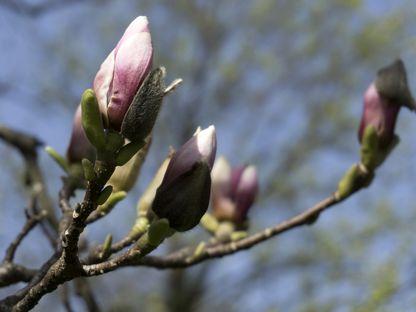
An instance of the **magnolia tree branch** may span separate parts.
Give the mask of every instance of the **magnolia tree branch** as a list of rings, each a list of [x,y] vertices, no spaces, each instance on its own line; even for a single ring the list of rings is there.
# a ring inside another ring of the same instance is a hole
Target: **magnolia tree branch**
[[[376,168],[381,164],[398,142],[398,137],[388,146],[382,148],[377,145],[377,134],[372,126],[365,129],[362,140],[360,163],[353,165],[339,182],[337,192],[294,217],[245,238],[227,235],[223,238],[220,229],[228,223],[217,221],[216,239],[195,248],[188,247],[165,256],[147,256],[167,238],[177,231],[187,231],[199,223],[208,206],[211,187],[211,172],[214,162],[216,141],[215,128],[211,126],[204,130],[198,129],[193,137],[169,158],[163,173],[157,173],[155,178],[164,176],[163,180],[154,183],[154,194],[145,211],[140,210],[136,222],[127,236],[113,245],[111,236],[107,237],[104,244],[88,251],[88,257],[80,260],[80,237],[86,226],[104,216],[97,214],[97,206],[109,203],[113,185],[106,185],[117,166],[123,166],[146,145],[144,140],[150,133],[123,132],[132,141],[124,145],[125,139],[117,132],[104,130],[98,105],[93,90],[86,90],[81,100],[83,128],[89,140],[95,147],[97,156],[95,162],[82,158],[81,174],[73,174],[69,165],[60,155],[50,150],[52,156],[69,175],[63,179],[63,186],[59,194],[59,203],[62,214],[60,221],[56,219],[37,161],[36,148],[41,144],[35,138],[1,127],[0,137],[20,151],[25,160],[34,204],[38,199],[49,224],[58,238],[54,254],[31,279],[27,286],[0,302],[0,308],[4,310],[27,311],[34,307],[42,297],[67,282],[78,278],[99,275],[127,266],[147,266],[161,269],[188,267],[210,259],[221,257],[248,249],[273,237],[300,226],[313,224],[322,212],[344,200],[359,190],[370,185]],[[138,99],[146,101],[145,93],[152,88],[156,90],[154,94],[159,94],[155,103],[160,106],[162,97],[179,84],[180,80],[160,92],[163,85],[159,80],[165,76],[164,68],[158,68],[150,73],[146,81],[146,88],[140,89]],[[17,246],[37,222],[29,220],[7,251],[4,264],[12,263]],[[246,177],[246,186],[253,190],[257,189],[255,168],[246,167],[241,175]],[[87,283],[78,284],[78,294],[83,296],[87,306],[94,307],[93,296]],[[86,187],[83,202],[71,207],[70,201],[75,189]],[[67,288],[63,288],[62,302],[70,310]],[[123,124],[135,121],[135,116],[123,119]],[[3,275],[11,279],[7,274],[13,271],[11,266]],[[133,101],[136,109],[128,112],[134,115],[139,106]],[[235,234],[235,225],[230,225],[230,233]],[[111,256],[129,246],[132,246],[122,253]],[[192,155],[182,159],[178,155]],[[232,219],[236,224],[244,220]],[[181,163],[189,158],[191,163]],[[207,145],[206,149],[199,147]]]
[[[322,212],[342,201],[336,194],[334,194],[319,202],[305,211],[272,227],[267,228],[238,241],[225,243],[215,243],[195,253],[195,249],[187,248],[172,253],[166,256],[147,256],[142,259],[136,261],[133,259],[129,265],[138,266],[147,266],[160,269],[177,268],[182,268],[194,265],[210,259],[223,257],[240,251],[248,249],[273,237],[298,227],[305,225],[310,225],[314,223]]]
[[[186,248],[170,254],[166,256],[147,256],[143,258],[139,258],[137,254],[131,251],[125,253],[112,260],[94,265],[84,265],[83,268],[87,276],[100,275],[113,270],[126,266],[146,266],[160,269],[177,268],[182,268],[191,266],[213,258],[218,258],[244,250],[248,249],[256,245],[273,237],[295,228],[304,225],[310,225],[316,221],[321,212],[337,204],[343,200],[334,194],[323,200],[302,213],[290,219],[284,221],[274,226],[265,229],[248,237],[235,242],[221,243],[215,243],[195,253],[195,248]]]
[[[38,223],[39,221],[43,219],[44,215],[45,214],[35,215],[31,215],[31,214],[27,209],[26,212],[26,218],[27,218],[26,222],[21,230],[16,237],[9,246],[6,251],[6,254],[4,258],[3,262],[13,262],[16,251],[20,244],[23,240],[29,233]],[[32,205],[36,205],[36,201],[34,199]],[[30,210],[34,211],[34,207]]]
[[[35,275],[38,271],[34,269],[29,269],[23,266],[11,262],[7,262],[0,265],[0,287],[4,287],[20,282],[30,282]]]
[[[106,178],[88,182],[83,202],[76,205],[74,209],[69,205],[69,199],[73,195],[73,191],[64,180],[64,185],[60,193],[60,205],[64,214],[61,219],[59,228],[63,229],[59,248],[49,261],[37,272],[10,263],[6,266],[0,267],[0,276],[9,281],[21,280],[30,282],[27,286],[15,294],[6,298],[0,303],[0,307],[7,310],[12,308],[17,311],[25,311],[35,306],[44,295],[54,290],[60,285],[83,276],[89,276],[100,275],[127,266],[146,266],[160,269],[188,267],[210,259],[222,257],[254,246],[273,237],[300,226],[314,223],[317,219],[321,212],[337,204],[343,200],[336,194],[330,196],[299,215],[259,232],[238,241],[210,243],[198,251],[194,248],[188,247],[165,256],[145,256],[158,246],[142,245],[138,244],[144,232],[131,236],[127,235],[124,239],[111,245],[105,257],[102,255],[103,245],[91,250],[88,257],[84,260],[79,259],[78,245],[80,236],[87,224],[88,217],[97,207],[97,199],[106,182]],[[20,150],[33,152],[33,148],[39,145],[37,140],[26,140],[30,137],[10,136],[4,135],[11,133],[3,129],[3,139],[7,137],[6,141],[12,144]],[[89,288],[84,282],[77,282],[78,294],[83,295],[88,305],[94,306],[95,301]],[[28,231],[34,225],[34,221],[28,222],[16,240],[20,241]],[[114,169],[103,165],[104,174],[107,178]],[[118,252],[132,244],[136,244],[126,251],[112,258],[111,254]],[[8,259],[13,259],[12,251],[8,252]],[[12,273],[17,276],[12,278]],[[19,142],[23,139],[24,144]]]
[[[51,266],[41,280],[32,286],[17,297],[18,301],[12,297],[5,300],[2,303],[10,307],[10,299],[14,299],[12,303],[17,311],[24,311],[34,306],[41,297],[47,293],[54,290],[59,285],[65,282],[81,276],[89,276],[100,275],[127,266],[147,266],[160,269],[189,267],[209,259],[222,257],[243,250],[248,249],[273,237],[295,228],[304,225],[312,224],[316,220],[320,213],[342,201],[338,196],[332,195],[300,214],[288,220],[282,222],[273,227],[267,228],[244,239],[235,242],[212,244],[196,254],[192,248],[186,248],[163,257],[148,256],[141,258],[140,250],[130,249],[126,252],[110,260],[96,264],[81,266],[77,257],[73,258],[64,256],[65,250],[57,261]],[[72,231],[78,232],[74,235],[79,237],[79,228],[76,229],[72,223]],[[70,254],[74,250],[67,250]],[[83,218],[85,222],[85,214]]]

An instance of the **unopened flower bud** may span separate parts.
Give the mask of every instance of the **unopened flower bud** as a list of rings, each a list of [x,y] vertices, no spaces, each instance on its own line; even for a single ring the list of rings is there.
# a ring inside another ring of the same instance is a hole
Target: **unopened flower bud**
[[[128,27],[119,42],[103,63],[100,68],[94,80],[94,88],[101,111],[108,120],[109,126],[113,129],[119,131],[121,127],[124,117],[134,97],[150,71],[152,63],[152,55],[153,51],[147,17],[141,16],[135,19]]]
[[[95,154],[95,150],[89,141],[82,126],[81,115],[81,106],[79,105],[76,111],[74,118],[73,124],[73,128],[69,145],[67,151],[67,160],[71,163],[81,162],[84,157],[90,160],[94,160]]]
[[[210,172],[214,163],[216,150],[216,138],[214,126],[211,126],[194,136],[173,154],[161,184],[157,191],[152,207],[153,212],[160,218],[165,218],[169,220],[170,227],[178,231],[186,231],[196,226],[206,211],[209,203],[211,184]]]
[[[240,176],[240,178],[235,190],[234,201],[235,199],[237,214],[236,219],[242,222],[246,219],[249,209],[252,205],[254,201],[258,191],[258,181],[256,168],[253,166],[247,166],[244,170]]]
[[[231,182],[232,170],[230,165],[226,159],[222,156],[217,159],[214,165],[211,173],[212,181],[212,205],[214,212],[214,216],[219,220],[233,220],[235,213],[236,209],[235,204],[232,200],[231,189]]]
[[[254,166],[240,166],[232,169],[225,158],[221,157],[215,164],[212,173],[212,178],[213,182],[212,189],[212,204],[214,216],[221,221],[230,221],[238,225],[242,225],[246,221],[248,212],[254,201],[258,191],[258,183],[257,172]]]
[[[365,129],[371,125],[375,128],[378,138],[379,147],[383,149],[388,147],[392,142],[394,138],[395,125],[400,108],[405,106],[412,110],[415,110],[415,103],[408,86],[407,80],[407,76],[404,64],[400,59],[390,65],[379,70],[375,81],[371,83],[364,96],[364,108],[358,135],[360,143],[362,142]]]

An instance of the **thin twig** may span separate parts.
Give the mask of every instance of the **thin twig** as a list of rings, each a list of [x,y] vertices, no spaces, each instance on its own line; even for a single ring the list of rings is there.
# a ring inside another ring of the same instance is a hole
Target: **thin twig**
[[[0,287],[4,287],[20,282],[28,282],[34,277],[38,270],[32,270],[17,264],[8,262],[5,262],[0,265]]]
[[[23,227],[16,237],[11,243],[7,249],[6,252],[3,262],[12,262],[14,258],[17,249],[22,241],[36,225],[39,221],[45,217],[45,214],[35,215],[30,215],[27,211],[26,214],[27,219]],[[33,205],[36,205],[36,200],[32,200],[34,201]]]
[[[137,244],[123,253],[100,263],[89,263],[97,261],[96,252],[92,253],[92,259],[87,259],[86,264],[81,263],[78,256],[78,246],[80,235],[87,224],[87,219],[97,207],[97,199],[103,187],[114,169],[103,163],[100,168],[106,177],[95,181],[88,182],[83,202],[72,210],[69,205],[70,192],[61,192],[61,204],[65,213],[60,226],[63,230],[61,239],[62,252],[55,253],[55,258],[51,258],[48,264],[43,267],[41,272],[37,273],[28,286],[15,294],[0,302],[0,308],[4,306],[11,307],[17,311],[32,309],[45,294],[54,290],[60,285],[66,282],[82,276],[89,276],[100,275],[127,266],[147,266],[161,269],[170,268],[188,267],[210,259],[217,258],[250,248],[275,236],[300,226],[314,223],[323,211],[342,201],[336,195],[332,195],[305,211],[290,219],[245,238],[235,242],[224,242],[208,244],[205,248],[196,253],[194,248],[186,248],[165,256],[158,257],[154,256],[145,256],[157,246],[147,245],[138,248]],[[112,246],[111,251],[116,253],[134,242],[132,238],[127,237]]]
[[[318,216],[325,210],[341,202],[344,199],[338,199],[336,195],[332,195],[316,204],[312,207],[290,219],[282,222],[272,227],[267,228],[259,232],[238,241],[215,245],[207,248],[197,255],[192,255],[193,249],[186,248],[166,256],[159,257],[155,256],[147,256],[138,260],[133,265],[154,267],[159,269],[188,267],[199,263],[205,260],[222,257],[240,251],[248,249],[260,243],[280,234],[297,227],[310,224],[315,221]]]
[[[183,81],[183,79],[179,78],[177,78],[165,88],[164,93],[165,96],[169,94],[177,88]]]
[[[126,252],[108,261],[92,265],[83,265],[84,272],[88,276],[100,275],[125,266],[147,266],[160,269],[188,267],[209,259],[222,257],[240,251],[248,249],[279,234],[303,225],[310,224],[315,221],[321,212],[329,208],[342,201],[334,195],[332,195],[300,214],[288,220],[282,222],[273,227],[267,228],[262,231],[236,242],[222,243],[207,247],[200,253],[196,255],[192,254],[194,249],[188,248],[173,253],[169,255],[160,257],[152,256],[140,257],[140,251],[130,249]]]
[[[136,242],[143,234],[143,232],[137,232],[137,233],[130,235],[130,234],[123,238],[119,241],[111,245],[108,255],[108,257],[120,251]],[[93,264],[102,261],[101,257],[101,253],[104,245],[100,245],[90,251],[90,254],[80,263],[84,264]]]

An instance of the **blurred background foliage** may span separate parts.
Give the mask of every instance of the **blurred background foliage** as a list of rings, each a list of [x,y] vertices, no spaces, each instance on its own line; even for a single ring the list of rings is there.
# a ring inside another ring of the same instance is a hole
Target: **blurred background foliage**
[[[163,0],[159,1],[59,0],[0,0],[0,123],[34,134],[64,154],[69,139],[72,117],[82,91],[90,86],[98,68],[131,20],[138,15],[149,16],[155,53],[154,64],[167,66],[169,81],[179,76],[184,79],[183,85],[168,98],[155,128],[153,145],[137,185],[124,202],[108,217],[89,228],[86,235],[92,245],[102,242],[108,232],[119,238],[128,231],[135,213],[135,203],[171,145],[178,146],[191,136],[197,126],[216,125],[218,138],[218,154],[227,156],[233,163],[254,163],[259,169],[261,193],[250,213],[251,232],[272,225],[301,211],[335,190],[338,180],[349,166],[358,159],[357,128],[361,112],[362,96],[378,69],[400,56],[406,62],[411,87],[416,85],[416,4],[412,1],[341,0],[293,1],[260,0],[252,1]],[[412,311],[416,303],[414,288],[416,281],[414,236],[416,215],[413,177],[416,172],[412,157],[416,154],[416,145],[412,135],[416,130],[415,116],[403,109],[396,130],[402,141],[390,158],[379,170],[372,187],[322,215],[316,225],[295,230],[247,251],[185,270],[163,271],[143,268],[125,269],[90,280],[103,311]],[[23,209],[26,203],[22,181],[24,169],[18,154],[1,144],[0,211],[0,246],[5,248],[17,232],[24,219]],[[40,265],[52,252],[39,231],[34,231],[18,253],[18,261],[32,267]],[[177,235],[156,252],[162,253],[208,238],[203,230],[197,229],[189,233]],[[49,191],[56,203],[62,172],[43,154],[40,160],[49,180]],[[35,310],[60,309],[59,291],[45,297]],[[74,296],[72,302],[77,311],[84,311],[83,303]],[[1,297],[23,285],[0,290]]]

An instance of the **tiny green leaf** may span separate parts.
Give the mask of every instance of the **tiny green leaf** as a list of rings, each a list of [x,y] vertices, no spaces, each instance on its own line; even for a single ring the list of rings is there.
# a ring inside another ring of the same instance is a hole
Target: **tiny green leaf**
[[[206,243],[204,242],[200,242],[195,249],[194,254],[193,252],[193,257],[197,258],[197,257],[201,256],[204,251],[206,247]]]
[[[139,141],[137,142],[131,142],[126,145],[122,147],[116,156],[116,165],[118,166],[122,166],[128,162],[145,144],[145,141]]]
[[[219,226],[219,223],[215,217],[214,217],[209,213],[205,213],[202,218],[201,217],[200,223],[207,231],[211,233],[215,233],[217,230]]]
[[[111,255],[110,254],[112,243],[112,235],[110,234],[109,233],[106,237],[105,241],[104,241],[102,249],[100,254],[100,258],[103,259],[107,258]]]
[[[106,139],[104,131],[102,118],[98,103],[95,96],[93,89],[86,89],[83,94],[81,99],[82,119],[82,124],[87,137],[91,144],[97,148],[97,150],[104,150],[106,143]]]
[[[100,212],[106,214],[112,210],[115,206],[118,203],[124,199],[127,195],[127,193],[123,191],[118,191],[120,192],[111,193],[111,194],[105,202],[104,204],[103,204],[98,208]]]
[[[69,168],[69,166],[65,158],[62,156],[54,149],[50,146],[46,146],[45,148],[45,152],[62,168],[65,172],[68,172]]]

